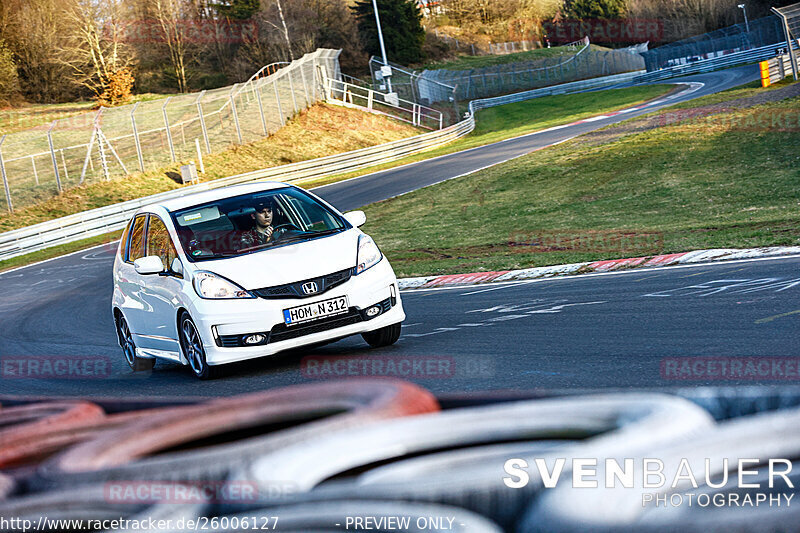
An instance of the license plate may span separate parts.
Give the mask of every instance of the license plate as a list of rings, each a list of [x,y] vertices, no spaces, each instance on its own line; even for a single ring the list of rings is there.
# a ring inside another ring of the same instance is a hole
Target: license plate
[[[283,310],[284,319],[286,325],[292,325],[346,313],[349,309],[347,296],[342,296],[325,300],[294,307]]]

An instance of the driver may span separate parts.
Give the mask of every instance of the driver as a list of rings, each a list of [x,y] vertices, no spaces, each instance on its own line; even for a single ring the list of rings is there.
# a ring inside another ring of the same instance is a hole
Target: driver
[[[254,206],[255,212],[250,215],[255,221],[254,228],[243,233],[241,237],[241,249],[250,248],[266,244],[272,240],[274,229],[272,223],[275,210],[275,203],[272,198],[260,199]]]

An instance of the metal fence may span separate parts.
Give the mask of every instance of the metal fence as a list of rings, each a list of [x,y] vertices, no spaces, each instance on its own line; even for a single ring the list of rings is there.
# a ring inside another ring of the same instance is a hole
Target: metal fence
[[[371,72],[372,88],[377,91],[395,95],[399,98],[419,104],[434,107],[439,101],[445,104],[437,106],[446,116],[445,122],[449,124],[455,123],[461,120],[461,113],[455,87],[450,85],[433,80],[421,87],[419,83],[420,75],[415,71],[411,71],[400,65],[390,62],[387,66],[378,57],[372,57],[369,64]],[[441,97],[432,101],[420,93],[420,89],[434,91]]]
[[[533,61],[509,63],[478,69],[458,71],[442,69],[411,73],[392,67],[392,89],[397,91],[405,98],[426,105],[430,105],[441,102],[471,100],[566,83],[571,81],[642,70],[645,65],[640,55],[622,51],[598,51],[590,48],[588,41],[584,41],[577,53],[567,58],[562,57],[548,58]],[[371,60],[374,83],[385,84],[384,78],[376,75],[383,63],[377,58]]]
[[[790,43],[800,43],[800,3],[796,3],[782,8],[772,8],[772,10],[780,19],[784,37],[792,66],[794,79],[798,80],[800,73],[800,65],[798,61],[797,55],[794,51],[794,46]]]
[[[722,56],[711,59],[674,66],[636,76],[632,81],[636,83],[642,83],[659,81],[689,74],[708,72],[740,65],[755,63],[768,59],[776,55],[776,44]],[[793,44],[793,50],[799,49],[796,40]]]
[[[271,134],[284,125],[289,118],[313,103],[326,97],[322,80],[328,77],[336,79],[340,76],[339,50],[320,49],[289,64],[264,67],[246,82],[223,88],[111,108],[101,108],[97,111],[57,120],[49,125],[0,136],[0,171],[4,185],[4,203],[9,211],[45,200],[75,186],[125,176],[132,172],[154,169],[174,163],[196,159],[199,149],[206,154],[224,150],[233,144],[247,143]]]
[[[396,94],[389,94],[378,92],[371,88],[359,83],[348,82],[343,80],[328,79],[326,84],[329,102],[338,104],[351,105],[375,114],[383,114],[421,128],[431,130],[442,129],[444,125],[444,115],[441,111],[400,98]]]
[[[777,17],[771,16],[751,21],[747,24],[738,24],[655,48],[642,53],[648,71],[653,71],[664,68],[681,65],[743,51],[775,44],[783,40],[783,32],[780,21]]]
[[[497,97],[474,100],[469,103],[470,112],[474,114],[477,110],[525,101],[545,96],[568,94],[602,88],[608,88],[631,81],[634,77],[641,75],[642,71],[632,72],[573,82],[526,91]]]
[[[432,102],[439,101],[443,95],[437,92],[428,84],[432,81],[455,86],[457,97],[463,100],[488,97],[501,94],[565,83],[570,81],[611,75],[643,69],[644,64],[640,56],[624,52],[610,51],[598,51],[585,48],[567,60],[561,58],[545,59],[535,63],[515,63],[465,71],[449,71],[445,70],[427,71],[421,73],[418,83],[420,93],[425,101]]]

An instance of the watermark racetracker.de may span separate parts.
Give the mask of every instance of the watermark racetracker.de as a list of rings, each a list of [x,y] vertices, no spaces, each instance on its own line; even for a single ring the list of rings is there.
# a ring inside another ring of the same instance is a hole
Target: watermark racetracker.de
[[[224,43],[243,43],[256,41],[258,37],[258,23],[253,20],[233,20],[229,19],[224,21],[210,20],[180,20],[172,21],[166,28],[156,19],[138,19],[106,29],[106,33],[117,32],[121,35],[121,42],[136,44],[146,43],[166,43],[174,41],[179,38],[185,43],[203,44]]]
[[[565,251],[595,253],[602,253],[648,255],[660,253],[664,247],[663,233],[655,231],[639,230],[584,230],[576,229],[546,230],[512,231],[509,236],[509,245],[522,252],[535,253]]]
[[[495,375],[494,360],[488,357],[462,356],[457,357],[449,356],[396,356],[368,355],[366,356],[308,356],[301,359],[300,369],[301,375],[307,379],[336,379],[360,377],[381,377],[417,380],[422,379],[487,378]]]
[[[663,21],[656,19],[642,19],[621,18],[617,19],[565,19],[557,21],[542,22],[542,32],[551,43],[562,44],[575,42],[588,36],[590,42],[615,43],[639,43],[648,41],[652,43],[661,42],[664,38],[664,26]]]
[[[758,381],[800,381],[800,357],[773,357],[699,356],[695,357],[686,356],[663,358],[660,363],[660,373],[663,380],[691,381],[718,381],[735,380]]]
[[[172,481],[140,480],[126,481],[111,481],[104,484],[104,500],[110,504],[200,504],[204,503],[233,505],[253,503],[291,496],[299,491],[297,484],[292,482],[274,482],[266,486],[253,481],[241,480],[215,481]]]
[[[5,379],[104,379],[110,377],[112,365],[110,357],[104,356],[83,356],[53,355],[43,356],[0,356],[0,378]]]

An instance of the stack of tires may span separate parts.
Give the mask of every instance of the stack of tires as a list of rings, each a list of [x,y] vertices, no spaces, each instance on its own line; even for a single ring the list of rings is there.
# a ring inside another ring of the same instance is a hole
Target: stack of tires
[[[666,472],[677,471],[685,461],[695,473],[703,473],[708,459],[711,478],[718,481],[725,474],[723,458],[732,471],[741,457],[761,458],[751,482],[768,483],[767,458],[800,459],[800,409],[793,407],[719,422],[699,404],[674,395],[651,393],[620,393],[487,402],[443,411],[434,395],[416,385],[396,380],[349,380],[295,386],[228,398],[110,413],[91,401],[42,401],[0,409],[0,517],[30,519],[161,519],[175,525],[204,516],[207,531],[248,531],[271,527],[269,517],[279,517],[278,530],[297,532],[359,530],[352,517],[370,517],[370,531],[397,531],[396,517],[405,517],[404,531],[531,532],[622,531],[626,532],[789,531],[800,522],[799,506],[757,508],[680,506],[657,509],[641,505],[646,492],[667,498],[688,493],[724,496],[743,492],[732,475],[726,483],[686,485],[645,488],[640,478],[630,488],[572,488],[572,459],[595,458],[597,479],[605,479],[605,459],[641,461],[645,458],[660,458]],[[539,469],[527,468],[528,482],[512,489],[504,464],[513,457],[531,466],[542,459],[551,472],[557,460],[564,462],[560,483],[546,490]],[[796,468],[768,490],[793,495],[800,477]],[[170,489],[155,497],[153,487]]]

